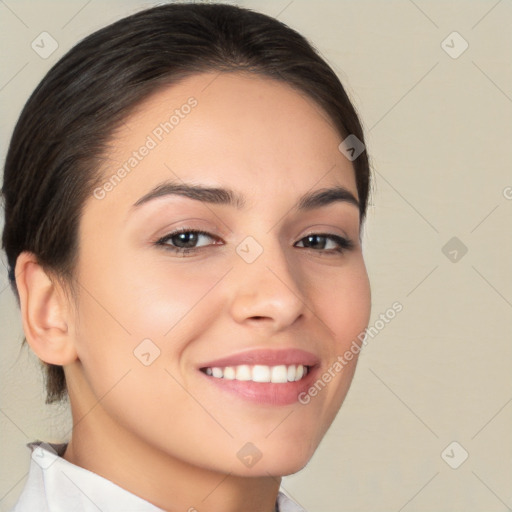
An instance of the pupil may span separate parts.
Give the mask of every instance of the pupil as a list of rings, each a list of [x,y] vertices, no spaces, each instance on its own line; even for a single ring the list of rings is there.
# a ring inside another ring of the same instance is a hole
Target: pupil
[[[306,237],[306,241],[305,246],[311,247],[315,245],[315,240],[317,243],[319,238],[325,238],[318,235],[310,235]],[[322,247],[320,248],[324,248],[325,244],[325,240],[324,239],[324,243],[318,244]]]
[[[179,237],[180,243],[185,243],[186,248],[187,247],[194,247],[194,245],[197,241],[197,233],[181,233],[177,235],[178,239]],[[187,238],[189,239],[187,242]]]

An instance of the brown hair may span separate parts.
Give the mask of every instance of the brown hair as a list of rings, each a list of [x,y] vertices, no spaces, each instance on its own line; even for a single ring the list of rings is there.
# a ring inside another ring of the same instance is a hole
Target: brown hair
[[[48,274],[62,280],[76,296],[72,284],[78,246],[78,228],[84,201],[101,182],[100,164],[109,138],[134,107],[162,86],[171,85],[192,74],[208,71],[246,71],[280,80],[294,87],[315,101],[329,116],[343,138],[353,134],[364,143],[363,131],[356,112],[337,76],[304,37],[276,19],[247,9],[224,4],[181,4],[164,5],[142,11],[118,21],[90,35],[76,45],[51,68],[28,100],[14,129],[5,164],[2,192],[5,211],[5,222],[2,241],[8,260],[11,285],[19,303],[19,297],[13,272],[17,258],[22,251],[32,252]],[[361,224],[365,217],[370,187],[370,168],[367,154],[364,150],[353,163],[360,205]],[[46,365],[47,404],[65,398],[66,388],[62,366]]]

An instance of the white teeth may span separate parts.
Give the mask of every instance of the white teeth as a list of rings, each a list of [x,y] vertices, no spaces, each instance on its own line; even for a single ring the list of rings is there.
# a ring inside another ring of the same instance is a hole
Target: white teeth
[[[236,380],[245,381],[251,380],[251,370],[249,366],[247,365],[236,366]]]
[[[276,383],[282,383],[287,382],[287,368],[284,364],[279,366],[275,366],[271,368],[271,382]]]
[[[224,367],[223,377],[226,379],[230,380],[234,380],[236,377],[235,371],[233,367],[226,367],[225,369]]]
[[[252,371],[252,380],[256,382],[271,382],[270,368],[269,366],[259,365],[254,365]]]
[[[283,383],[297,381],[303,378],[308,372],[308,366],[300,365],[279,365],[275,366],[259,365],[248,365],[230,366],[222,368],[218,367],[207,368],[204,370],[206,374],[215,378],[223,378],[229,380],[249,381],[266,383],[270,382],[275,383]]]

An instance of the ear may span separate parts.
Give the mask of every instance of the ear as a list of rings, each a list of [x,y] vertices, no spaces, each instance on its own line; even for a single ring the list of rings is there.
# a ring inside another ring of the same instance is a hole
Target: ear
[[[18,256],[15,269],[16,283],[20,299],[20,306],[24,333],[28,343],[34,352],[43,362],[61,366],[69,364],[77,359],[77,355],[74,342],[72,325],[71,308],[65,295],[60,285],[53,282],[45,271],[39,264],[34,254],[26,251]]]

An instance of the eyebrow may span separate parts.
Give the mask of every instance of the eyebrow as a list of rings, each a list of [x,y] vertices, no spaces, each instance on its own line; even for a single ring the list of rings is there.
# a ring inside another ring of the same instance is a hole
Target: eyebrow
[[[244,208],[246,204],[245,198],[240,194],[228,188],[214,187],[208,187],[203,185],[179,183],[171,181],[166,181],[156,186],[142,197],[131,207],[130,211],[134,211],[142,205],[152,200],[169,195],[175,195],[189,198],[211,204],[232,206],[240,210]],[[341,186],[321,189],[307,193],[300,197],[295,207],[299,211],[306,211],[340,202],[351,204],[355,206],[359,209],[360,205],[356,197],[347,189]]]

